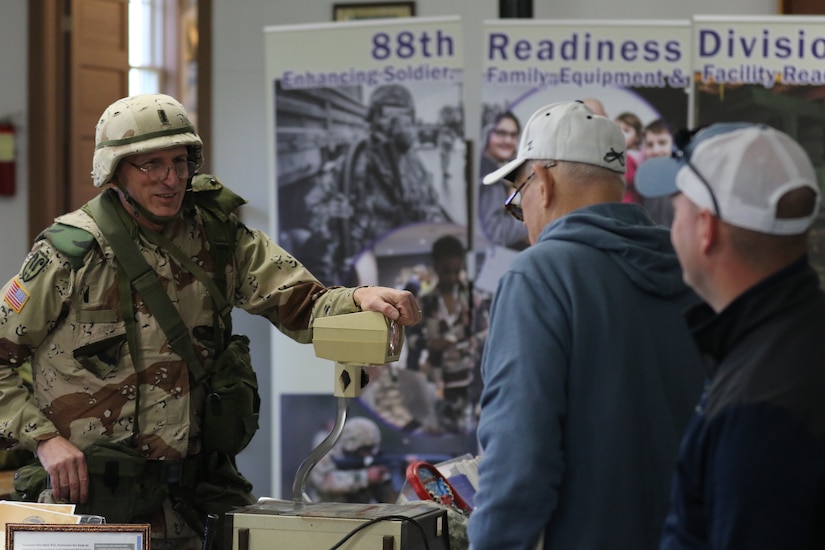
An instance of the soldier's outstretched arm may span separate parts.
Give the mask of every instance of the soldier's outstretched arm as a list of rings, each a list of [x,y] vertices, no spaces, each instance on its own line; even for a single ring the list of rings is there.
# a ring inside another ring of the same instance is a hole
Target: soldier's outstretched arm
[[[242,223],[239,227],[235,256],[238,282],[234,292],[235,300],[234,305],[244,309],[250,313],[267,317],[281,332],[299,342],[310,343],[312,318],[351,313],[361,310],[379,312],[403,325],[413,325],[421,319],[414,296],[410,292],[387,287],[374,286],[350,287],[326,286],[317,279],[293,256],[261,231],[247,228]]]

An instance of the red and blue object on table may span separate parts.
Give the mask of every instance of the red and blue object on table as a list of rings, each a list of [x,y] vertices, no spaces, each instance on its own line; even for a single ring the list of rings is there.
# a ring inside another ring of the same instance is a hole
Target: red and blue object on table
[[[418,497],[424,500],[432,500],[440,504],[451,507],[464,515],[469,516],[472,509],[444,476],[430,463],[420,461],[411,463],[407,468],[406,475],[408,481]]]

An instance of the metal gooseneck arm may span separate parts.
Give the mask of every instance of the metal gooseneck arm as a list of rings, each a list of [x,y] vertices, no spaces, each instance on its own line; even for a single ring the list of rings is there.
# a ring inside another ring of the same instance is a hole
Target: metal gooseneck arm
[[[403,327],[376,311],[363,311],[355,313],[316,318],[313,322],[313,344],[317,357],[335,361],[335,375],[334,394],[338,399],[338,411],[335,424],[329,434],[308,456],[300,465],[293,484],[293,504],[296,510],[311,502],[305,492],[305,486],[311,471],[322,458],[332,450],[342,434],[348,411],[349,399],[358,397],[370,380],[365,367],[385,364],[399,360],[403,339]]]
[[[338,409],[335,424],[327,437],[314,449],[310,453],[307,457],[301,464],[297,472],[293,485],[293,501],[296,508],[302,507],[305,502],[310,502],[305,493],[305,488],[306,482],[311,471],[320,460],[330,451],[341,436],[347,416],[349,403],[349,398],[345,397],[337,397]]]

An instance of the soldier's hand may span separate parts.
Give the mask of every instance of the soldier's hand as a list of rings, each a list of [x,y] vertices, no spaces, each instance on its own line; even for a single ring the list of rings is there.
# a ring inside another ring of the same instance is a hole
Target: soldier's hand
[[[418,323],[421,319],[421,312],[412,293],[408,291],[378,286],[371,286],[357,288],[352,296],[363,311],[377,311],[389,318],[397,321],[403,325],[412,325]]]
[[[63,501],[75,503],[85,503],[88,498],[88,471],[84,454],[77,447],[61,436],[39,442],[36,453],[38,458],[51,479],[52,494],[56,501]]]

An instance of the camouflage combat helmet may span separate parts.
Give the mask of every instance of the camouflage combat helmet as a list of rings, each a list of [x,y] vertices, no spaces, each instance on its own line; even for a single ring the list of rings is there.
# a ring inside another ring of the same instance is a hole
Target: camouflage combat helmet
[[[368,121],[373,121],[380,113],[382,107],[386,106],[407,109],[410,113],[412,118],[415,119],[415,107],[413,98],[411,93],[406,87],[396,84],[388,84],[377,87],[373,92],[370,98],[368,117]]]
[[[96,126],[95,145],[92,174],[94,186],[100,187],[111,181],[120,160],[127,156],[185,145],[188,149],[188,159],[198,167],[202,164],[202,143],[183,105],[171,96],[160,94],[143,94],[120,99],[111,104],[103,113]]]
[[[340,442],[341,448],[346,452],[354,452],[366,447],[372,448],[373,452],[377,452],[379,446],[381,441],[381,435],[378,426],[370,419],[363,417],[354,417],[347,420],[345,424],[341,435]]]

